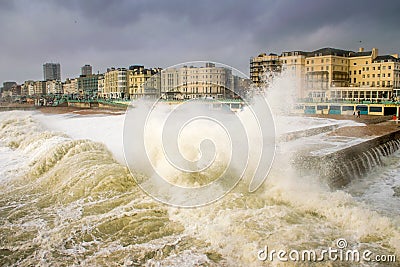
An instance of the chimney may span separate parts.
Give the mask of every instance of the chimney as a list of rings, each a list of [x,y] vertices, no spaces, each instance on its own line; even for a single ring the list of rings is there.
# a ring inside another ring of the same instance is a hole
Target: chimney
[[[397,53],[393,54],[392,55],[392,56],[398,59],[399,58],[399,54]]]
[[[378,49],[376,48],[372,48],[372,59],[375,59],[378,55]]]
[[[360,47],[358,52],[364,52],[364,48],[362,47]]]

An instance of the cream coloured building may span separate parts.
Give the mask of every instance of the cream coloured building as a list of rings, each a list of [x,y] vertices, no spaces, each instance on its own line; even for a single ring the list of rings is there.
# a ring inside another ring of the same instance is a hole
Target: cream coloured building
[[[104,86],[103,93],[102,93],[105,98],[114,99],[128,98],[127,97],[127,69],[125,68],[109,68],[105,74],[104,75]]]
[[[62,92],[62,85],[61,81],[57,80],[48,80],[50,81],[46,81],[46,94],[61,94]]]
[[[35,94],[34,87],[34,83],[36,83],[32,80],[28,80],[27,82],[26,80],[22,86],[23,95],[27,95],[31,96]]]
[[[282,63],[279,56],[276,54],[271,53],[267,55],[266,53],[262,53],[255,57],[250,58],[250,78],[254,84],[258,87],[268,87],[268,80],[269,80],[267,76],[272,73],[281,71]]]
[[[286,71],[287,74],[293,79],[295,86],[295,90],[298,96],[302,98],[308,97],[302,93],[305,91],[301,89],[305,86],[306,76],[306,69],[305,65],[306,61],[307,53],[302,51],[292,51],[290,52],[283,52],[280,57],[280,61],[282,65],[282,70]]]
[[[184,66],[177,68],[169,68],[161,72],[161,97],[168,99],[187,99],[200,98],[202,97],[215,99],[228,98],[232,96],[233,86],[233,77],[232,72],[230,69],[223,67],[217,67],[212,63],[206,63],[205,66],[198,67],[192,66]]]
[[[262,53],[257,57],[251,59],[250,66],[250,72],[252,80],[255,85],[268,87],[259,79],[266,79],[263,70],[268,71],[275,66],[276,71],[287,70],[296,80],[296,85],[299,98],[304,98],[311,99],[315,101],[323,101],[331,99],[366,100],[378,100],[390,99],[400,94],[400,61],[397,54],[391,55],[378,55],[378,49],[374,48],[370,51],[366,51],[362,48],[357,52],[332,48],[323,48],[310,52],[296,51],[284,52],[278,58],[280,63],[277,63],[274,54],[267,55]]]
[[[34,94],[37,95],[41,95],[46,93],[46,82],[44,81],[35,81],[33,86]]]
[[[159,96],[161,84],[160,78],[157,74],[161,72],[161,68],[147,69],[143,67],[145,66],[139,65],[131,66],[127,72],[127,88],[130,99],[136,99],[146,97],[155,97]]]
[[[77,94],[78,92],[78,88],[77,79],[71,79],[67,78],[65,82],[64,82],[62,86],[63,88],[63,93],[66,94]]]
[[[107,98],[107,94],[104,91],[105,80],[104,75],[100,74],[102,75],[99,75],[98,80],[98,97],[103,98]]]

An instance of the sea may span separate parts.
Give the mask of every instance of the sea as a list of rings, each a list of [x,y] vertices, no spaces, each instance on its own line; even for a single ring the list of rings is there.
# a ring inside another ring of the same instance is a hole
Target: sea
[[[261,259],[267,250],[299,251],[312,250],[320,251],[330,248],[338,248],[338,240],[345,241],[344,248],[361,251],[371,251],[373,255],[400,255],[400,151],[384,158],[382,166],[378,166],[366,175],[353,180],[351,184],[343,188],[331,188],[320,177],[303,175],[288,160],[293,149],[307,145],[312,141],[318,142],[325,136],[303,137],[296,140],[296,147],[288,142],[278,142],[275,159],[267,179],[257,191],[250,193],[246,183],[240,182],[232,191],[213,203],[194,208],[180,208],[161,203],[141,190],[124,160],[123,139],[124,114],[116,115],[43,114],[37,111],[8,111],[0,113],[0,266],[398,266],[399,263],[364,261],[326,260],[322,262],[282,259]],[[289,116],[277,118],[277,133],[345,122],[334,120]],[[359,125],[348,121],[346,125]]]

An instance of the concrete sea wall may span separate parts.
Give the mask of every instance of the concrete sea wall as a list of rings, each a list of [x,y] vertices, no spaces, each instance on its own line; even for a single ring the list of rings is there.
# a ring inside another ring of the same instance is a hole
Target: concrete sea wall
[[[322,156],[300,155],[294,158],[293,162],[300,171],[305,174],[313,174],[317,175],[327,182],[332,188],[339,188],[347,185],[354,179],[360,178],[377,165],[382,165],[382,157],[388,156],[396,151],[400,148],[400,130],[398,130],[372,139],[371,139],[350,147]]]

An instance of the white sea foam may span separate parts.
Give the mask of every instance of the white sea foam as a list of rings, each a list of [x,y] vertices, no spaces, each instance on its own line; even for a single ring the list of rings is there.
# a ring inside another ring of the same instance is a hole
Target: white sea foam
[[[315,177],[304,177],[291,167],[287,160],[287,155],[291,150],[282,145],[270,174],[262,189],[250,195],[243,184],[218,202],[196,209],[180,209],[163,206],[142,193],[130,178],[125,167],[115,162],[104,146],[92,140],[106,144],[117,159],[121,160],[123,116],[93,117],[62,115],[46,115],[29,112],[0,112],[0,157],[0,173],[2,180],[0,210],[1,240],[9,240],[0,247],[13,252],[8,259],[15,264],[28,265],[55,265],[62,257],[67,265],[107,265],[113,262],[121,263],[150,264],[160,262],[173,266],[187,263],[185,258],[195,264],[209,264],[211,260],[205,255],[211,255],[223,259],[215,265],[258,266],[257,251],[266,244],[271,248],[311,249],[329,247],[338,238],[344,238],[355,248],[366,248],[378,253],[400,253],[397,210],[392,210],[382,215],[378,210],[388,199],[380,195],[379,205],[372,205],[377,194],[363,191],[353,198],[353,191],[332,191]],[[397,185],[399,181],[396,160],[384,168],[388,176],[393,176],[392,184]],[[315,120],[309,127],[333,123],[329,121]],[[392,197],[389,201],[397,201]]]

